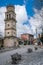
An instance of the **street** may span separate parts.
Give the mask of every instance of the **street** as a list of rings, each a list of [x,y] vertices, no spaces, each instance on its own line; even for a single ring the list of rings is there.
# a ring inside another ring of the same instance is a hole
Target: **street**
[[[11,55],[17,52],[22,55],[22,59],[20,63],[16,65],[41,65],[39,64],[43,65],[43,49],[37,48],[39,49],[35,51],[34,48],[34,45],[28,45],[26,46],[22,46],[24,47],[20,46],[22,47],[15,50],[8,51],[6,52],[0,53],[0,65],[12,65],[11,62]],[[34,51],[31,53],[27,53],[27,49],[30,48],[34,49],[32,50]]]

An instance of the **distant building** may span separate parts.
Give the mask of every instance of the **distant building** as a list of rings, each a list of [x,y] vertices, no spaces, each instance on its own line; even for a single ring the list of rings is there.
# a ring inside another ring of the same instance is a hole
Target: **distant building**
[[[41,34],[38,34],[38,38],[41,38]]]
[[[41,45],[42,43],[41,38],[41,34],[38,34],[38,37],[35,39],[34,39],[33,43],[36,44],[37,42],[37,45]]]
[[[20,38],[18,38],[18,44],[21,45],[25,42]]]
[[[25,34],[21,34],[21,39],[24,41],[26,41],[26,44],[33,44],[34,36],[34,35],[26,33]]]

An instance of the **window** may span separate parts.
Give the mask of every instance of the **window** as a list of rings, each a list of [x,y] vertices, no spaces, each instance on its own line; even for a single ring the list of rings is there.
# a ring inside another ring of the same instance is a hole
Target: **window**
[[[9,24],[8,25],[9,27]]]
[[[9,35],[9,32],[8,33]]]
[[[14,33],[15,35],[15,32]]]
[[[9,18],[11,18],[11,14],[9,14]]]
[[[7,14],[7,18],[8,20],[8,16]]]

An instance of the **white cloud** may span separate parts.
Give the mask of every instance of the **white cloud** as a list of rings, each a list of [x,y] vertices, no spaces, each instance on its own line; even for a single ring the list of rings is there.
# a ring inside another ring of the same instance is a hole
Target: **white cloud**
[[[28,20],[28,17],[27,12],[25,6],[26,5],[19,6],[21,5],[15,5],[16,18],[17,22],[17,27],[16,25],[17,29],[17,36],[20,36],[20,34],[25,33],[32,33],[33,34],[34,33],[35,35],[36,30],[35,32],[36,27],[40,27],[42,19],[43,18],[39,15],[41,14],[42,15],[43,10],[42,12],[43,8],[40,10],[34,9],[35,13],[33,17],[29,17],[31,18]],[[4,28],[5,24],[4,23],[5,15],[6,7],[1,7],[0,10],[0,32],[4,33]],[[28,21],[30,21],[29,22],[31,26],[31,29],[30,26],[25,24],[24,26],[23,23],[27,21]]]
[[[15,5],[16,19],[17,20],[17,26],[16,27],[17,27],[17,36],[20,36],[21,33],[23,33],[27,31],[27,28],[30,28],[26,25],[24,26],[23,23],[26,22],[28,20],[27,12],[26,11],[25,5],[20,6],[20,5]],[[6,7],[2,7],[0,8],[0,28],[1,28],[0,31],[4,32],[4,18],[5,18],[5,11],[6,11]],[[25,28],[26,28],[26,29]],[[25,30],[24,29],[25,29]]]
[[[35,13],[33,17],[32,18],[31,16],[29,21],[32,27],[34,35],[35,33],[36,35],[36,27],[37,29],[37,33],[41,33],[41,31],[40,27],[43,26],[42,23],[43,25],[42,21],[43,17],[40,16],[43,16],[42,13],[43,13],[42,9],[43,11],[43,7],[41,10],[34,9]]]
[[[16,18],[17,22],[17,36],[20,36],[20,34],[24,33],[28,30],[26,29],[29,28],[29,25],[27,28],[27,25],[23,26],[25,25],[22,24],[28,20],[28,18],[26,10],[25,5],[19,6],[21,5],[15,5]]]
[[[16,19],[18,23],[24,23],[22,22],[27,21],[27,17],[28,19],[27,14],[26,10],[25,5],[19,6],[21,5],[15,5],[15,9],[16,15]]]
[[[4,28],[5,26],[4,22],[5,14],[6,8],[4,7],[0,7],[0,31],[3,36],[4,32]]]

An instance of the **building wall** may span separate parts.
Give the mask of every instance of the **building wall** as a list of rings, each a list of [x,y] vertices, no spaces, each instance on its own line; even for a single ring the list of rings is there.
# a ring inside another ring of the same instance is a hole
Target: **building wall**
[[[22,34],[21,37],[21,39],[26,40],[31,40],[35,37],[33,35],[27,34]]]
[[[25,40],[29,39],[28,35],[22,34],[21,37],[21,39]]]
[[[16,34],[15,30],[6,30],[5,32],[5,36],[16,36]]]
[[[16,38],[5,38],[4,41],[4,47],[13,47],[18,45],[18,42]]]
[[[6,21],[5,24],[5,29],[9,28],[13,28],[16,29],[16,25],[15,21],[11,20],[10,21]],[[8,27],[8,25],[9,25],[9,26]]]
[[[27,34],[22,34],[21,37],[22,40],[26,41],[27,44],[33,44],[34,36],[31,34],[29,34],[25,33]],[[28,42],[27,43],[27,41],[28,41]]]

